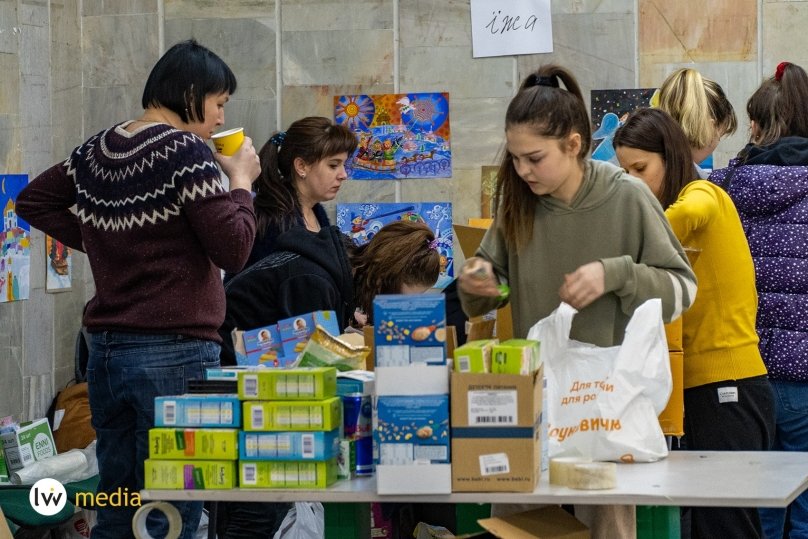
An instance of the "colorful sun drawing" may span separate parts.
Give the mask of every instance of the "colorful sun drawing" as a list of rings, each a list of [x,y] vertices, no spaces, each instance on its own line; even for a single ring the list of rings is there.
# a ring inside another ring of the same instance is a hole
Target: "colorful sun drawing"
[[[367,95],[343,95],[338,100],[335,109],[336,120],[338,124],[345,125],[354,131],[359,130],[367,130],[369,125],[372,123],[375,113],[375,105],[373,99]]]

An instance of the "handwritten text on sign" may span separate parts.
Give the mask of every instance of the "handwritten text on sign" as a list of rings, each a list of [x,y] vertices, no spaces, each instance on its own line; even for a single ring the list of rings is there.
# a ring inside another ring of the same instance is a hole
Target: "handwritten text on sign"
[[[472,45],[473,43],[473,57],[484,57],[552,52],[553,48],[550,0],[512,0],[505,2],[501,0],[471,0]]]

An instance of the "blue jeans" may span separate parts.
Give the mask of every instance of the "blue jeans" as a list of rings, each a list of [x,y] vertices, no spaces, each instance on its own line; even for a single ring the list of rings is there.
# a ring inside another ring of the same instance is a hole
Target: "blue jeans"
[[[148,455],[148,431],[154,424],[154,400],[156,396],[181,394],[186,391],[186,380],[204,378],[205,368],[219,366],[219,345],[214,342],[169,335],[138,334],[111,332],[90,333],[87,375],[92,421],[97,437],[97,454],[100,478],[98,491],[109,493],[139,492],[144,486],[144,462]],[[98,507],[97,523],[92,532],[93,539],[117,539],[134,538],[131,522],[137,507]],[[183,519],[182,539],[192,538],[201,517],[202,502],[175,503]],[[161,530],[165,530],[165,522],[152,522],[151,516],[159,512],[151,512],[148,531],[157,538]]]
[[[808,451],[808,382],[791,382],[771,380],[775,396],[776,427],[775,440],[772,450],[779,451]],[[808,491],[796,498],[789,506],[789,521],[788,525],[790,538],[808,538]],[[786,526],[786,509],[774,508],[761,508],[759,511],[765,536],[769,539],[782,539]]]

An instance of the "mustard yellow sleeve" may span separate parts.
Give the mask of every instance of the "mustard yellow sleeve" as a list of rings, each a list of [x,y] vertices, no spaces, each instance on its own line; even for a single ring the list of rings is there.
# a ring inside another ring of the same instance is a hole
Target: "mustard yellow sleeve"
[[[705,184],[706,180],[697,180],[687,185],[682,191],[678,199],[664,211],[675,235],[683,246],[688,246],[689,241],[695,233],[710,223],[720,213],[720,205],[714,188]]]

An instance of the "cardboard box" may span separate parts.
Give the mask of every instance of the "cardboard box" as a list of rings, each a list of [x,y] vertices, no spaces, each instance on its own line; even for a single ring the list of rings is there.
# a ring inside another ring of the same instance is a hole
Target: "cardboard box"
[[[32,421],[23,423],[11,430],[0,435],[8,471],[13,472],[29,465],[57,454],[56,448],[52,433],[47,418],[42,418]]]
[[[245,331],[233,330],[234,346],[240,337],[243,343],[243,350],[236,346],[236,358],[239,365],[251,366],[264,365],[270,367],[284,367],[295,358],[285,358],[277,323],[267,326]],[[239,353],[244,353],[243,357],[239,357]]]
[[[372,395],[374,390],[375,372],[364,370],[350,370],[352,371],[337,372],[337,395],[357,394]]]
[[[332,367],[321,367],[305,368],[290,369],[263,369],[240,372],[238,376],[238,397],[244,400],[320,400],[336,396],[336,369]]]
[[[337,335],[341,333],[337,316],[335,311],[315,311],[301,315],[280,320],[277,325],[283,352],[283,357],[293,360],[302,349],[302,347],[313,333],[318,324],[331,335]]]
[[[404,366],[414,364],[426,364],[435,365],[446,364],[446,327],[445,296],[441,294],[421,294],[409,295],[399,294],[397,295],[379,295],[374,298],[373,305],[375,360],[376,367],[387,366]]]
[[[377,493],[381,495],[396,494],[450,494],[452,490],[452,464],[402,465],[376,465],[376,475]]]
[[[496,537],[504,539],[590,539],[590,533],[587,527],[581,522],[558,506],[549,506],[529,511],[500,517],[477,520],[481,526]]]
[[[12,539],[13,535],[9,527],[4,514],[1,507],[0,510],[0,539]]]
[[[216,460],[236,460],[238,456],[238,429],[203,429],[151,428],[149,432],[149,458],[158,459],[193,459]]]
[[[463,456],[454,461],[452,467],[452,492],[532,492],[538,483],[541,471],[543,367],[531,375],[453,373],[451,379],[452,454]]]
[[[231,489],[236,487],[236,461],[188,460],[168,460],[146,459],[145,464],[145,488],[150,489],[204,490],[221,489]]]
[[[242,488],[302,488],[323,489],[331,485],[337,480],[338,469],[337,458],[326,461],[239,461],[239,483]]]
[[[442,464],[450,462],[449,395],[419,395],[415,396],[377,396],[377,412],[374,421],[375,426],[373,430],[374,444],[374,452],[379,456],[373,460],[378,464],[398,465],[403,464]]]
[[[235,395],[211,394],[187,394],[172,396],[161,396],[155,398],[155,427],[210,427],[237,428],[241,426],[241,403]]]
[[[471,341],[455,349],[453,359],[453,370],[458,372],[491,373],[491,364],[494,346],[499,342],[497,339],[483,339]]]
[[[540,345],[539,341],[524,339],[510,339],[494,345],[492,355],[491,372],[499,374],[510,374],[527,375],[538,369],[541,364],[540,349]]]
[[[339,429],[327,431],[302,432],[298,431],[278,432],[248,432],[240,431],[239,436],[239,458],[243,460],[329,460],[338,456],[340,439]]]
[[[340,397],[334,397],[329,399],[318,401],[243,401],[244,425],[244,431],[282,431],[286,430],[295,431],[329,431],[342,427],[342,402]]]

